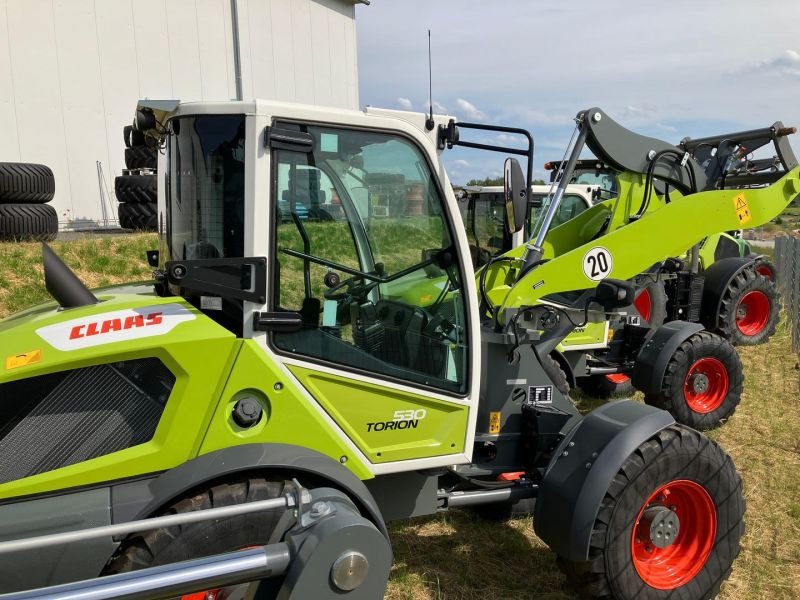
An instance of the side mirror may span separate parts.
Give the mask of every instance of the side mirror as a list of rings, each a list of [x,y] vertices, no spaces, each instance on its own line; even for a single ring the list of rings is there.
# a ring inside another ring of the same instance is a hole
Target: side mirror
[[[507,158],[504,164],[504,185],[505,221],[509,233],[516,233],[523,227],[528,196],[527,183],[518,161],[513,158]]]
[[[600,282],[596,288],[594,299],[603,306],[604,310],[609,311],[617,308],[621,308],[633,304],[635,297],[635,288],[632,283],[625,281],[613,279],[605,279]]]

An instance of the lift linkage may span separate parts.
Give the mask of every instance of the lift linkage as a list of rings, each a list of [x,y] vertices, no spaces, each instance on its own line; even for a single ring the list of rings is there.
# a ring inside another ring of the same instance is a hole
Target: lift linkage
[[[10,541],[0,542],[0,557],[21,551],[98,538],[120,536],[159,528],[248,514],[257,519],[260,511],[286,509],[284,533],[280,541],[244,550],[44,588],[0,595],[0,600],[123,600],[153,600],[248,583],[255,597],[299,600],[303,598],[363,600],[382,597],[388,578],[392,559],[389,541],[374,524],[361,516],[358,509],[344,493],[331,488],[305,489],[296,480],[292,490],[279,498],[163,516],[106,526]]]

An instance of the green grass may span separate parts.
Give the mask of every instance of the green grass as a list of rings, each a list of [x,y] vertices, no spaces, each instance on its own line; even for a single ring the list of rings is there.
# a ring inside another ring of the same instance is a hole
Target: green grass
[[[94,237],[67,242],[56,242],[50,245],[90,288],[99,287],[116,283],[142,280],[150,277],[152,270],[146,263],[145,251],[159,247],[156,234],[136,234]],[[41,252],[41,243],[0,243],[0,318],[28,307],[51,299],[44,286]]]
[[[710,434],[732,455],[743,478],[747,507],[747,529],[742,552],[721,595],[724,600],[767,599],[786,600],[800,598],[800,450],[800,364],[783,325],[768,345],[740,349],[747,377],[742,402],[733,420]],[[419,599],[573,599],[556,567],[554,557],[534,534],[530,519],[520,518],[498,523],[483,521],[465,510],[398,523],[391,526],[395,560],[386,597],[392,600]],[[154,235],[134,235],[81,240],[54,244],[55,249],[91,287],[149,277],[150,270],[144,259],[144,250],[157,247]],[[40,246],[36,244],[0,244],[0,317],[48,299],[42,280]],[[418,261],[420,247],[435,247],[436,237],[410,230],[382,234],[385,254],[401,253],[401,261]],[[329,234],[327,243],[343,248],[352,243],[344,233]],[[302,279],[281,278],[296,294],[302,289]],[[280,243],[296,247],[287,230]],[[593,403],[578,397],[582,409],[590,408]],[[318,231],[311,231],[312,242],[321,243]],[[348,265],[346,254],[336,252]],[[319,254],[331,250],[319,246]]]

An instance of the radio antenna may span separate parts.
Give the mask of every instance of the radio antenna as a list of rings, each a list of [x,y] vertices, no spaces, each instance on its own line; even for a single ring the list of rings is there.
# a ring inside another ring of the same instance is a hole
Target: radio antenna
[[[426,130],[430,131],[433,130],[435,125],[433,117],[433,109],[432,86],[432,71],[431,48],[431,32],[428,28],[428,51],[429,73],[429,116],[426,120],[425,124]]]

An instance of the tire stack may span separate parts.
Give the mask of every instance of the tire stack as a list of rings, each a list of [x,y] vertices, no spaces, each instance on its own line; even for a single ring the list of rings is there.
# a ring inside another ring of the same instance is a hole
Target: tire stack
[[[55,190],[54,176],[50,168],[42,164],[0,162],[0,241],[52,241],[56,237],[58,230],[58,216],[55,209],[47,203],[53,199]]]
[[[157,194],[157,159],[158,151],[155,141],[127,125],[123,131],[125,146],[125,160],[126,168],[121,176],[115,177],[115,195],[119,202],[118,209],[119,224],[122,228],[143,231],[158,231]]]

